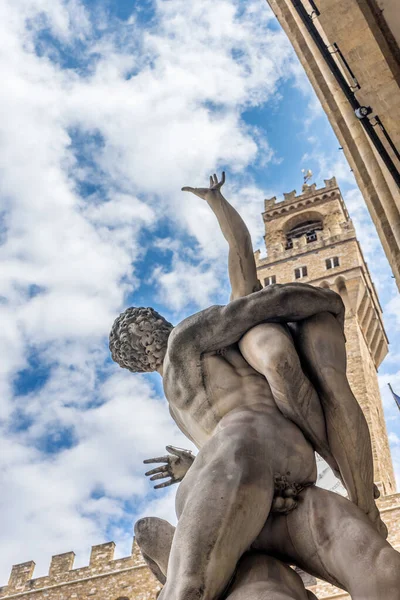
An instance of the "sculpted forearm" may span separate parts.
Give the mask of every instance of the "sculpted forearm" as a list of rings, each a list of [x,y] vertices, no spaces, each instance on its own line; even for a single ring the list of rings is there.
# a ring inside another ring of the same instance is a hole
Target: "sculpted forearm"
[[[228,261],[229,269],[229,275],[232,291],[231,299],[234,299],[245,296],[259,289],[251,238],[249,231],[241,216],[236,210],[224,197],[219,190],[216,194],[207,194],[206,200],[216,216],[222,232],[229,245],[229,257]]]
[[[217,175],[210,176],[210,188],[195,188],[186,186],[181,190],[191,192],[206,201],[215,214],[222,232],[229,245],[229,277],[232,289],[231,300],[250,294],[261,287],[258,280],[250,233],[240,215],[224,197],[220,191],[225,182],[225,174],[223,171],[221,181],[218,181]]]
[[[245,333],[254,326],[264,322],[289,322],[300,321],[319,313],[324,312],[332,313],[343,325],[344,317],[344,305],[339,295],[334,292],[304,284],[290,284],[269,286],[260,291],[245,298],[241,298],[230,303],[221,309],[219,332],[222,338],[214,343],[219,344],[224,341],[228,344],[235,343]]]
[[[279,284],[268,286],[260,291],[235,300],[224,306],[214,306],[190,317],[181,323],[170,336],[171,348],[171,355],[176,349],[178,356],[185,356],[187,361],[189,355],[200,353],[216,351],[239,341],[244,334],[256,325],[266,322],[292,322],[302,320],[321,312],[328,312],[334,315],[343,326],[344,319],[344,305],[339,295],[332,291],[305,284],[292,284]]]

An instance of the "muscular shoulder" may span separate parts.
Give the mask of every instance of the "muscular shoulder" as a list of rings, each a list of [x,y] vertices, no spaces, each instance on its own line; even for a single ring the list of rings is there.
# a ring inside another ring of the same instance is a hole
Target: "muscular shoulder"
[[[202,349],[201,344],[201,336],[207,328],[208,318],[215,319],[214,306],[186,319],[174,328],[169,337],[167,355],[164,364],[165,368],[163,376],[165,394],[170,404],[181,409],[187,406],[203,386],[201,360]]]
[[[212,325],[218,322],[223,307],[215,305],[197,313],[185,319],[174,328],[168,340],[168,353],[172,361],[179,358],[194,354],[199,354],[201,351],[201,345],[200,341],[207,329],[212,336]]]

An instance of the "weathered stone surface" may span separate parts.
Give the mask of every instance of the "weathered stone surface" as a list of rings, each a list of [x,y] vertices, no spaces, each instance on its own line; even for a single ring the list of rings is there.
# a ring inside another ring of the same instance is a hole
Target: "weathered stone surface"
[[[397,550],[400,551],[400,494],[395,494],[393,495],[386,496],[378,500],[378,504],[381,512],[381,515],[388,528],[389,533],[388,540],[391,545]],[[323,581],[318,581],[317,585],[309,586],[309,589],[313,591],[320,600],[332,600],[336,599],[345,600],[351,600],[350,596],[338,588],[336,588]]]

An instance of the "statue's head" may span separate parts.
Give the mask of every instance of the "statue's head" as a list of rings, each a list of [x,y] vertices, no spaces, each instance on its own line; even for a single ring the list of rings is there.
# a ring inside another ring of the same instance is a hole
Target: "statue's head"
[[[114,322],[109,339],[109,346],[113,360],[121,366],[133,372],[152,372],[157,370],[163,363],[167,348],[168,337],[174,327],[152,308],[132,307],[125,310]]]

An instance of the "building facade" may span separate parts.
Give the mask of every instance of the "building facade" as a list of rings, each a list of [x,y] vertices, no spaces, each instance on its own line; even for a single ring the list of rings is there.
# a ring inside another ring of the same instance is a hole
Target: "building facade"
[[[268,0],[269,4],[290,40],[327,115],[354,174],[372,218],[400,290],[400,58],[400,14],[398,0]]]
[[[348,376],[351,387],[365,414],[371,434],[373,451],[375,481],[381,492],[379,503],[383,519],[388,526],[390,543],[400,551],[400,494],[396,494],[396,488],[386,428],[377,377],[377,369],[388,351],[388,344],[382,320],[382,313],[378,298],[352,224],[335,178],[331,178],[320,190],[314,185],[304,185],[300,196],[294,191],[284,195],[284,200],[278,203],[274,197],[265,201],[264,211],[266,258],[261,258],[261,251],[255,253],[258,276],[264,286],[276,283],[303,282],[332,289],[340,294],[346,306],[345,334],[347,340]],[[47,577],[33,578],[35,562],[31,561],[13,566],[8,584],[0,589],[0,600],[15,598],[23,600],[155,600],[161,587],[145,564],[134,542],[131,556],[114,560],[113,542],[92,547],[89,566],[73,569],[74,552],[53,556]],[[346,593],[323,582],[318,582],[302,574],[306,583],[320,599],[350,599]]]

